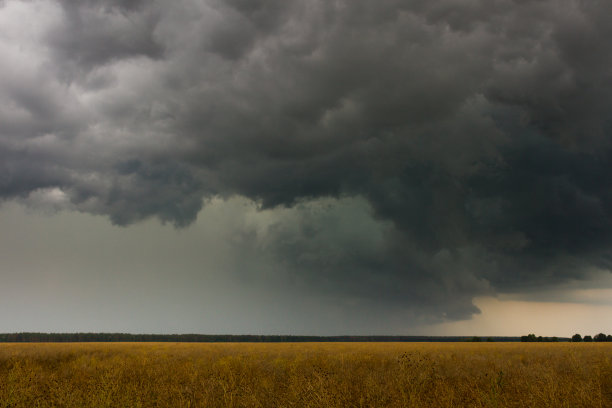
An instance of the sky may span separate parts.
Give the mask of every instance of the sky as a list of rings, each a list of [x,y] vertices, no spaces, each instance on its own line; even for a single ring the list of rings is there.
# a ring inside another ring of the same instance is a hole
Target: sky
[[[612,332],[612,84],[611,2],[603,0],[380,0],[173,0],[2,1],[0,10],[0,331],[274,334],[351,334],[524,335],[566,336]]]

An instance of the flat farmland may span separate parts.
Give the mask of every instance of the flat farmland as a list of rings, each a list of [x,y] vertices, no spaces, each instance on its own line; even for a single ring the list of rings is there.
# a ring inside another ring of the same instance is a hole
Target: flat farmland
[[[335,407],[612,407],[612,343],[68,343],[6,344],[0,344],[0,407]]]

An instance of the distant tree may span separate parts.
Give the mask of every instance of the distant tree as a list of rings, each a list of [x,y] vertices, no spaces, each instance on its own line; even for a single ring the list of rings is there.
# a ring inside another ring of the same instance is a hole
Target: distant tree
[[[481,338],[477,336],[475,336],[470,340],[473,342],[481,342]]]
[[[596,335],[595,334],[594,341],[597,342],[605,342],[606,340],[606,335],[604,333],[600,333]]]
[[[590,335],[586,335],[585,337],[584,335],[583,341],[586,342],[592,342],[593,340],[591,336]]]
[[[521,341],[524,342],[534,342],[538,341],[536,336],[534,335],[536,334],[530,334],[526,336],[521,336]]]
[[[612,335],[608,334],[610,335],[607,335],[606,340],[608,342],[612,342]]]
[[[543,337],[542,336],[538,336],[537,340],[538,342],[542,342],[543,341]]]
[[[557,342],[559,341],[558,337],[554,336],[555,337],[552,337],[550,341],[553,342]]]
[[[580,334],[576,334],[572,336],[571,341],[574,342],[582,342],[583,340],[581,335]]]
[[[488,337],[487,340],[487,342],[494,342],[494,339],[492,337]]]

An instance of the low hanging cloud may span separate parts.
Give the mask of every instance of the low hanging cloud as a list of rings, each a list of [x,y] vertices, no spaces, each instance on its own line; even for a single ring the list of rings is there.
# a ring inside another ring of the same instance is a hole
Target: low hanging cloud
[[[611,123],[612,89],[609,2],[568,0],[382,1],[187,1],[7,1],[0,6],[0,189],[2,199],[105,215],[115,224],[127,225],[153,216],[182,228],[192,223],[206,201],[213,197],[242,196],[254,201],[272,219],[265,228],[245,227],[235,246],[249,255],[239,267],[247,273],[269,270],[308,289],[359,302],[414,310],[429,320],[466,318],[477,311],[471,300],[477,295],[545,287],[588,278],[591,270],[610,268],[612,233],[612,189],[607,176],[612,169]],[[23,21],[36,22],[25,29]]]

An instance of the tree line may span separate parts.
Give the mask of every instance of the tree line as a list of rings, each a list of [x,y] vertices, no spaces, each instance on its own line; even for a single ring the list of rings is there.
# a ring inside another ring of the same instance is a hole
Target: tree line
[[[520,342],[556,342],[560,341],[583,342],[612,342],[612,335],[607,335],[603,333],[600,333],[594,336],[586,335],[583,337],[579,334],[574,334],[571,338],[567,338],[547,337],[537,336],[534,334],[525,335],[520,337]]]
[[[592,337],[589,335],[585,335],[583,338],[580,334],[576,334],[572,336],[571,341],[574,342],[612,342],[612,335],[609,334],[607,335],[603,333],[600,333]]]
[[[219,335],[197,334],[142,334],[120,333],[55,333],[22,332],[18,333],[0,333],[0,343],[13,342],[462,342],[466,341],[525,342],[612,342],[612,336],[601,333],[594,336],[576,334],[570,338],[544,337],[531,334],[519,337],[490,337],[486,338],[459,336],[313,336],[287,335]]]
[[[142,334],[120,333],[52,333],[23,332],[19,333],[0,333],[0,343],[5,342],[457,342],[466,341],[466,337],[458,336],[349,336],[312,336],[290,335],[218,335],[196,334]],[[518,337],[494,337],[495,341],[518,341]]]
[[[547,337],[537,336],[537,338],[535,334],[528,334],[530,335],[522,336],[520,337],[521,342],[558,342],[560,341],[558,337]]]

